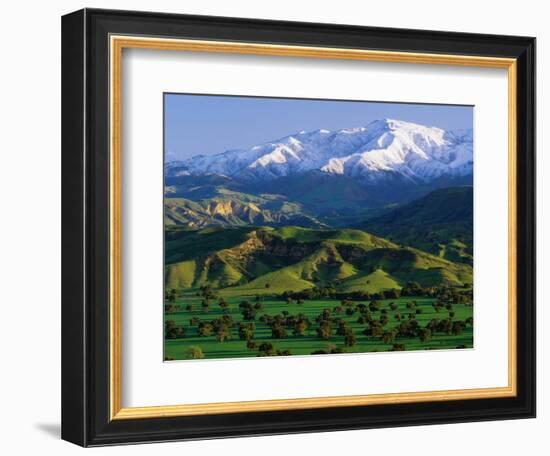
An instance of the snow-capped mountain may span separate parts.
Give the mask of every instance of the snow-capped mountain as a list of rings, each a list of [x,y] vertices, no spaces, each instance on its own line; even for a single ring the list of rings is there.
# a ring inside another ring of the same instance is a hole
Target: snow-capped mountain
[[[275,178],[317,170],[328,174],[348,176],[366,183],[374,183],[391,180],[407,181],[413,183],[428,183],[442,177],[463,177],[473,174],[473,143],[472,130],[449,131],[398,120],[386,119],[374,121],[364,127],[331,131],[322,129],[308,132],[302,131],[289,136],[244,150],[231,150],[211,156],[198,155],[184,161],[166,162],[166,176],[171,177],[186,175],[197,175],[216,174],[246,181],[271,180]]]

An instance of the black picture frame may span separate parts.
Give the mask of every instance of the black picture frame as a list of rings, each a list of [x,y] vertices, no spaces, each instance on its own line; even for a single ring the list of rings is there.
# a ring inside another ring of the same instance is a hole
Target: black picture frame
[[[62,372],[62,439],[84,446],[324,431],[525,418],[535,417],[535,72],[535,38],[489,35],[230,18],[90,9],[85,9],[64,16],[62,20]],[[425,53],[517,58],[517,217],[519,221],[517,228],[517,395],[513,397],[326,408],[119,420],[110,420],[109,275],[109,38],[113,34],[198,39]]]

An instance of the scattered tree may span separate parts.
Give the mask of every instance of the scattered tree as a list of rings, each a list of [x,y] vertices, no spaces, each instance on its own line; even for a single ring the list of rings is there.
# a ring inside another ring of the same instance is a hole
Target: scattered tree
[[[216,331],[216,337],[217,341],[221,343],[231,339],[231,332],[229,327],[222,325],[221,327],[220,325]]]
[[[352,329],[350,328],[349,330],[344,337],[344,345],[350,347],[356,345],[357,341],[356,337],[354,334]]]
[[[186,354],[188,359],[203,359],[206,357],[205,356],[202,350],[199,346],[192,346],[187,350],[187,354]]]
[[[320,323],[318,328],[317,329],[317,333],[318,337],[322,339],[327,340],[331,337],[332,331],[332,327],[330,322],[326,320],[325,320]]]
[[[176,301],[177,291],[176,289],[171,289],[167,297],[169,302],[174,302]]]
[[[432,338],[432,331],[428,328],[424,328],[419,331],[419,337],[421,342],[424,343],[430,342]]]
[[[271,328],[272,334],[272,338],[277,339],[282,339],[287,337],[287,333],[286,329],[283,325],[279,323],[274,323]]]
[[[376,312],[381,309],[381,305],[380,301],[376,300],[374,300],[369,303],[369,310],[372,312]]]
[[[452,326],[451,331],[453,335],[461,335],[464,329],[464,323],[461,321],[454,321],[452,324]]]
[[[382,338],[382,342],[383,340],[384,344],[388,344],[393,343],[397,335],[397,331],[393,330],[389,331],[387,331],[383,333]]]
[[[305,318],[299,318],[301,319],[297,319],[294,325],[293,332],[294,336],[305,336],[307,331],[309,327],[309,321]]]
[[[239,332],[238,330],[239,337],[241,340],[245,340],[249,341],[254,338],[255,323],[241,323],[239,326]]]
[[[201,337],[206,337],[211,336],[214,330],[214,329],[213,325],[209,322],[203,321],[199,323],[198,328],[198,335]]]
[[[259,357],[270,356],[276,356],[277,352],[275,348],[272,343],[266,342],[262,342],[258,347],[258,352],[257,356]]]

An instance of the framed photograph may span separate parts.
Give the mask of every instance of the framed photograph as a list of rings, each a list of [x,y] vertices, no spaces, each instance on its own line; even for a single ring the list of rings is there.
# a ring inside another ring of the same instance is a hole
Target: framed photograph
[[[62,438],[83,446],[535,417],[535,38],[86,9],[62,17],[63,274],[62,333]]]

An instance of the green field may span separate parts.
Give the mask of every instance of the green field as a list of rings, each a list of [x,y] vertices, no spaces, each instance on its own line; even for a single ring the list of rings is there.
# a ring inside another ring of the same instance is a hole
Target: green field
[[[296,299],[289,303],[280,298],[265,295],[260,302],[262,307],[256,314],[253,340],[258,346],[265,342],[271,343],[275,350],[286,351],[293,355],[308,355],[316,351],[354,353],[392,350],[394,344],[405,345],[400,349],[413,350],[438,349],[473,348],[473,326],[467,323],[460,334],[433,331],[431,340],[422,342],[419,337],[406,337],[398,336],[389,343],[384,343],[381,337],[366,336],[362,332],[369,327],[369,323],[359,323],[360,311],[357,307],[360,302],[368,306],[370,301],[355,301],[342,305],[341,301],[336,299],[306,300],[300,304]],[[247,340],[240,340],[238,328],[243,319],[239,305],[245,298],[228,296],[224,298],[229,306],[224,310],[218,305],[219,299],[211,299],[208,312],[202,310],[201,303],[204,298],[200,296],[197,289],[193,290],[189,289],[179,293],[170,305],[174,307],[165,313],[165,321],[174,321],[173,325],[183,327],[185,331],[185,338],[168,338],[165,342],[165,359],[170,360],[191,359],[190,347],[199,347],[205,359],[255,357],[259,354],[258,347],[251,349],[247,348]],[[443,307],[437,312],[432,305],[437,299],[424,297],[400,297],[402,298],[380,300],[380,310],[369,311],[373,320],[379,320],[385,310],[389,322],[382,328],[385,333],[395,328],[402,322],[409,320],[409,314],[414,313],[419,328],[423,328],[433,319],[459,321],[464,321],[473,316],[473,306],[464,304],[452,304],[453,316],[449,317],[449,310]],[[303,336],[295,336],[291,327],[287,328],[287,337],[278,339],[272,337],[272,331],[268,324],[261,321],[261,316],[265,314],[273,317],[288,312],[288,316],[302,314],[311,322]],[[343,335],[337,335],[335,324],[328,339],[321,339],[317,333],[319,323],[315,319],[326,309],[333,309],[342,306],[342,312],[331,312],[331,318],[344,320],[355,336],[355,345],[345,347]],[[229,329],[229,339],[223,342],[218,341],[215,334],[200,337],[198,333],[197,321],[213,321],[221,318],[225,315],[230,315],[235,323]],[[416,301],[415,309],[407,309],[407,302]],[[355,309],[352,315],[345,314],[348,308]],[[390,303],[394,303],[398,307],[390,310]],[[254,297],[249,297],[250,303],[256,304]],[[400,314],[401,321],[396,320],[395,314]],[[192,310],[185,310],[188,305],[192,305]],[[193,325],[190,320],[194,317],[197,319]]]

